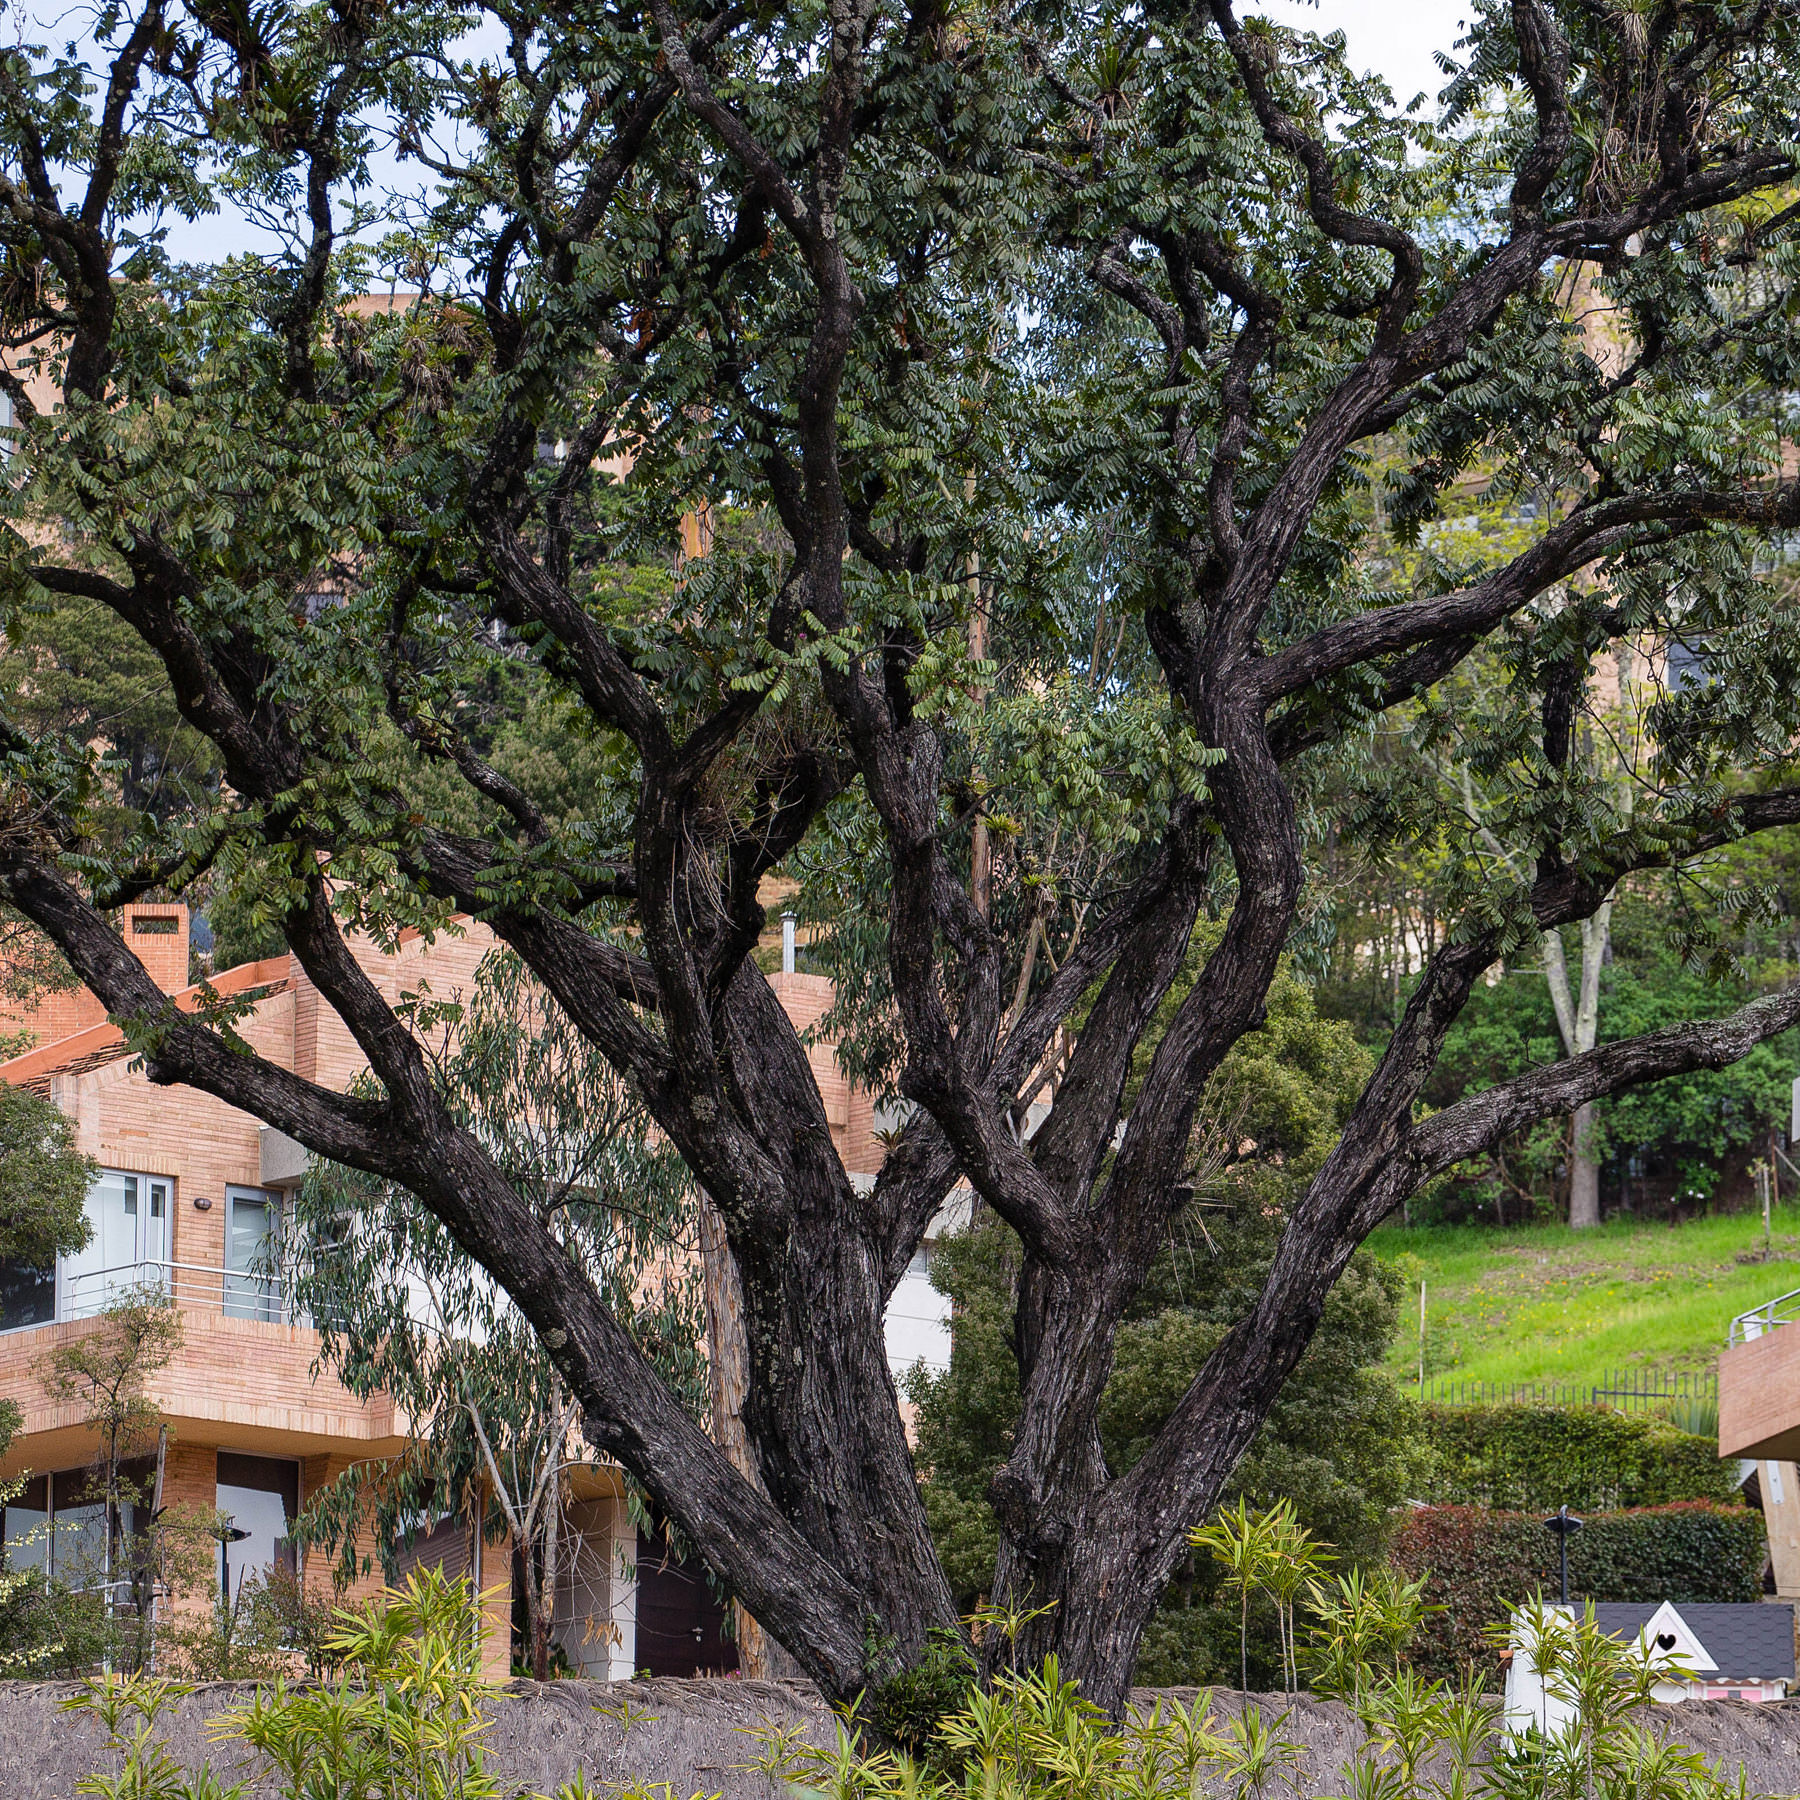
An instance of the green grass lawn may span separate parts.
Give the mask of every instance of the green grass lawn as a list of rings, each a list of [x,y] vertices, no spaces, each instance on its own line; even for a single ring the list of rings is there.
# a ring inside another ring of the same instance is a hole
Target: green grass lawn
[[[1410,1380],[1418,1373],[1420,1280],[1426,1283],[1425,1378],[1498,1382],[1541,1381],[1599,1386],[1612,1371],[1699,1372],[1711,1369],[1733,1316],[1800,1285],[1800,1208],[1782,1207],[1774,1216],[1771,1260],[1763,1263],[1761,1215],[1709,1217],[1675,1227],[1624,1220],[1578,1234],[1561,1225],[1520,1229],[1381,1227],[1369,1241],[1371,1250],[1404,1273],[1408,1289],[1390,1365]]]

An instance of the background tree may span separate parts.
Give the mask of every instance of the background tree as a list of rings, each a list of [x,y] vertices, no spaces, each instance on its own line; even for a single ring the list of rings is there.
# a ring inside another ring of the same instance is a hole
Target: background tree
[[[1100,1410],[1108,1466],[1127,1471],[1150,1449],[1199,1369],[1266,1278],[1287,1211],[1304,1192],[1366,1079],[1370,1061],[1346,1024],[1319,1019],[1308,986],[1289,971],[1271,988],[1267,1023],[1241,1040],[1218,1074],[1202,1114],[1195,1160],[1203,1175],[1187,1208],[1171,1220],[1166,1244],[1121,1328]],[[1382,1365],[1396,1329],[1401,1283],[1397,1272],[1362,1252],[1335,1288],[1318,1332],[1223,1493],[1258,1510],[1285,1499],[1295,1503],[1300,1521],[1352,1566],[1380,1566],[1396,1506],[1422,1489],[1430,1460],[1417,1409]],[[1017,1433],[1021,1394],[1011,1335],[1022,1259],[1016,1234],[987,1214],[968,1232],[939,1240],[933,1251],[933,1283],[954,1300],[951,1365],[941,1376],[915,1370],[907,1389],[918,1405],[918,1450],[927,1514],[960,1605],[969,1610],[992,1593],[999,1534],[987,1495]],[[1186,1558],[1146,1630],[1138,1677],[1156,1685],[1202,1685],[1240,1678],[1240,1607],[1209,1557]],[[1259,1606],[1252,1643],[1254,1686],[1273,1687],[1283,1680],[1274,1613]]]
[[[288,1244],[297,1301],[318,1321],[324,1362],[359,1396],[390,1395],[420,1427],[417,1442],[393,1462],[358,1461],[309,1504],[301,1535],[337,1550],[345,1575],[354,1575],[359,1536],[368,1526],[385,1551],[440,1520],[460,1518],[489,1538],[509,1534],[519,1566],[527,1666],[539,1681],[549,1678],[559,1581],[585,1572],[609,1584],[621,1578],[610,1535],[591,1542],[567,1517],[571,1470],[594,1457],[580,1439],[580,1406],[515,1305],[408,1191],[337,1165],[310,1171],[293,1210]],[[694,1205],[679,1158],[650,1142],[646,1119],[622,1080],[528,976],[516,956],[500,951],[483,960],[467,997],[414,995],[411,1017],[433,1051],[435,1076],[446,1105],[503,1169],[521,1204],[545,1224],[673,1388],[697,1409],[705,1328],[694,1265]]]
[[[88,596],[60,596],[18,621],[19,630],[0,651],[0,707],[26,730],[105,747],[107,754],[104,794],[117,802],[117,827],[126,832],[141,813],[171,818],[202,804],[218,777],[218,755],[213,746],[182,719],[164,666],[151,648],[114,611]]]
[[[33,1367],[46,1399],[78,1410],[81,1425],[96,1439],[86,1499],[99,1515],[85,1529],[58,1528],[56,1582],[60,1595],[85,1616],[92,1630],[77,1631],[69,1608],[61,1608],[52,1631],[62,1639],[59,1655],[78,1664],[108,1655],[133,1668],[148,1666],[154,1639],[154,1603],[207,1572],[203,1523],[186,1513],[162,1519],[160,1485],[164,1426],[147,1384],[174,1359],[182,1343],[181,1314],[161,1288],[147,1285],[112,1296],[91,1327],[52,1347]],[[68,1505],[59,1488],[58,1513]]]
[[[514,1300],[582,1407],[587,1442],[620,1458],[746,1604],[834,1694],[849,1695],[955,1626],[886,1368],[882,1310],[944,1198],[961,1180],[1017,1235],[1018,1428],[989,1490],[999,1530],[995,1592],[1034,1617],[986,1654],[1061,1664],[1114,1709],[1167,1579],[1297,1366],[1366,1233],[1424,1183],[1512,1134],[1649,1079],[1732,1063],[1800,1019],[1800,990],[1608,1044],[1421,1114],[1446,1034],[1487,970],[1598,911],[1620,881],[1800,820],[1795,602],[1762,553],[1800,518],[1792,455],[1795,12],[1792,0],[1647,11],[1641,32],[1572,0],[1482,0],[1435,118],[1400,111],[1330,43],[1205,7],[940,11],[850,0],[752,14],[677,0],[619,13],[581,0],[220,15],[138,0],[73,56],[19,47],[0,66],[0,218],[9,352],[46,363],[64,403],[40,412],[16,375],[3,587],[9,624],[61,595],[104,605],[160,659],[184,722],[217,750],[221,781],[177,816],[102,817],[93,747],[7,718],[0,897],[47,933],[130,1033],[154,1080],[191,1082],[421,1202]],[[743,1302],[753,1480],[724,1454],[435,1082],[428,1046],[356,965],[344,929],[438,929],[455,908],[480,913],[632,1089],[718,1211]],[[1195,1113],[1310,924],[1308,860],[1331,832],[1430,852],[1437,934],[1335,1144],[1286,1213],[1265,1277],[1129,1470],[1108,1461],[1101,1411],[1117,1339],[1188,1199]],[[912,1114],[869,1193],[841,1167],[802,1042],[754,964],[762,883],[803,849],[879,866],[881,954],[865,998]],[[108,925],[107,908],[204,877],[280,933],[370,1062],[371,1091],[336,1095],[250,1055],[219,1011],[178,1015]],[[1632,809],[1556,750],[1545,698],[1612,647],[1705,631],[1713,682],[1660,704]],[[1088,745],[989,735],[1106,657],[1075,710],[1130,737],[1104,781],[1140,822],[1125,856],[1086,857],[1047,889],[1011,847],[1050,845]],[[530,691],[596,754],[578,819],[546,812],[538,774],[497,769],[463,724]],[[1485,855],[1430,772],[1459,669],[1476,656],[1494,702],[1485,763],[1515,772],[1485,822],[1523,874]],[[224,193],[278,224],[275,249],[210,270],[172,267],[156,226]],[[1604,367],[1566,315],[1571,270],[1630,320],[1630,359]],[[1465,478],[1519,529],[1440,539],[1436,515]],[[369,150],[384,125],[432,185],[405,206],[371,180]],[[697,495],[743,521],[696,563],[676,547]],[[1204,914],[1219,934],[1133,1077]],[[1404,581],[1367,556],[1371,497],[1385,537],[1425,551]],[[1383,758],[1368,806],[1328,821],[1326,798]],[[390,271],[418,300],[372,317],[355,296]],[[992,858],[985,913],[967,879],[978,817]],[[1053,916],[1001,903],[1035,885]],[[1055,1108],[1024,1129],[1054,1068]]]
[[[1726,1069],[1696,1071],[1595,1103],[1592,1143],[1608,1204],[1639,1215],[1708,1204],[1742,1183],[1746,1162],[1765,1151],[1771,1129],[1785,1125],[1795,1064],[1795,1038],[1784,1033]],[[1749,920],[1727,921],[1727,966],[1709,974],[1706,957],[1682,942],[1689,908],[1663,892],[1632,882],[1618,894],[1609,931],[1610,959],[1598,972],[1600,1042],[1611,1041],[1679,1024],[1729,1003],[1742,1004],[1792,978],[1792,957]],[[1449,1038],[1427,1095],[1440,1104],[1554,1061],[1563,1052],[1556,1017],[1542,975],[1530,967],[1508,969],[1492,986],[1478,987]],[[1502,1141],[1479,1163],[1466,1165],[1426,1207],[1428,1216],[1481,1217],[1491,1205],[1502,1222],[1551,1211],[1569,1143],[1562,1128],[1540,1125]]]
[[[94,1163],[75,1149],[74,1122],[50,1101],[26,1089],[0,1083],[0,1262],[33,1271],[52,1266],[57,1255],[81,1249],[91,1232],[84,1211],[86,1195],[95,1172]]]

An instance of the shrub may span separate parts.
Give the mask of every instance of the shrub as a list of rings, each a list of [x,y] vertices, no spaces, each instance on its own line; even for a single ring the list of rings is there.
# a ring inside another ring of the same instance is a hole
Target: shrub
[[[320,1676],[333,1661],[329,1648],[345,1619],[330,1600],[310,1595],[296,1574],[279,1566],[242,1582],[228,1603],[214,1592],[208,1605],[177,1610],[159,1627],[156,1667],[185,1681],[261,1680],[302,1670]],[[216,1587],[216,1575],[207,1585]]]
[[[1693,1434],[1660,1417],[1624,1414],[1598,1406],[1503,1405],[1426,1409],[1436,1463],[1427,1497],[1441,1504],[1552,1510],[1558,1506],[1609,1511],[1661,1506],[1681,1501],[1733,1502],[1736,1488],[1732,1465],[1720,1461],[1716,1439]]]
[[[1428,1575],[1426,1598],[1435,1608],[1421,1626],[1416,1654],[1418,1665],[1446,1677],[1491,1661],[1481,1635],[1537,1591],[1553,1597],[1558,1577],[1557,1543],[1538,1514],[1448,1506],[1418,1510],[1401,1525],[1394,1542],[1393,1562],[1405,1574]],[[1603,1601],[1733,1602],[1759,1600],[1766,1549],[1762,1517],[1751,1509],[1692,1502],[1590,1517],[1570,1542],[1570,1597]]]
[[[296,1687],[278,1679],[214,1724],[213,1737],[242,1741],[259,1753],[263,1766],[254,1792],[291,1800],[497,1800],[509,1791],[487,1770],[481,1743],[487,1724],[482,1708],[496,1689],[479,1671],[481,1603],[467,1584],[426,1569],[360,1612],[343,1611],[323,1650],[343,1672],[333,1683]],[[208,1767],[190,1775],[175,1763],[155,1728],[159,1713],[192,1689],[180,1683],[141,1675],[95,1677],[70,1705],[92,1714],[107,1730],[111,1767],[78,1783],[79,1793],[113,1800],[241,1800],[245,1787],[226,1789]],[[580,1774],[558,1790],[557,1800],[593,1800]],[[654,1797],[640,1789],[639,1800],[669,1800],[667,1793]]]
[[[1235,1716],[1214,1717],[1204,1692],[1190,1708],[1165,1698],[1117,1727],[1049,1662],[1033,1672],[1001,1672],[988,1691],[970,1683],[959,1707],[938,1725],[931,1766],[871,1745],[856,1729],[857,1715],[840,1722],[834,1744],[820,1747],[775,1728],[758,1733],[766,1753],[748,1765],[794,1795],[841,1800],[1269,1800],[1301,1792],[1303,1745],[1287,1735],[1292,1714],[1246,1704]],[[1535,1731],[1502,1743],[1492,1702],[1476,1688],[1452,1690],[1405,1667],[1359,1666],[1340,1690],[1365,1730],[1340,1773],[1340,1792],[1354,1800],[1707,1800],[1739,1800],[1741,1791],[1696,1754],[1645,1724],[1657,1675],[1630,1650],[1583,1620],[1557,1634],[1556,1656],[1543,1658],[1548,1687],[1571,1706],[1569,1725],[1550,1737]]]
[[[868,1690],[860,1713],[877,1732],[907,1753],[928,1762],[933,1759],[934,1743],[940,1722],[961,1707],[977,1665],[959,1633],[940,1628],[932,1630],[923,1656],[897,1674]]]

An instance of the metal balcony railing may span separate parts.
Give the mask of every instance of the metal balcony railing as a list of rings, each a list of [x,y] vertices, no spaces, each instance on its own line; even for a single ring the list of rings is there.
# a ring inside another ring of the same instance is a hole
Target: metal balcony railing
[[[1780,1326],[1800,1321],[1800,1288],[1778,1296],[1751,1310],[1734,1317],[1729,1327],[1728,1344],[1732,1345],[1755,1340]]]
[[[62,1273],[58,1283],[57,1318],[78,1319],[95,1316],[131,1293],[161,1293],[183,1307],[217,1313],[225,1317],[286,1324],[295,1323],[296,1313],[284,1283],[277,1277],[178,1262],[147,1260],[104,1269]]]

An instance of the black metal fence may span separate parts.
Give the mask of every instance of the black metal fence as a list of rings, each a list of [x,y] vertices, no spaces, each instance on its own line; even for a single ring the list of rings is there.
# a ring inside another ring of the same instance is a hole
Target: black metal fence
[[[1620,1410],[1656,1410],[1683,1401],[1716,1404],[1718,1395],[1717,1371],[1685,1372],[1626,1370],[1609,1372],[1596,1384],[1549,1381],[1491,1382],[1450,1377],[1428,1378],[1418,1391],[1426,1403],[1450,1406],[1525,1404],[1560,1406],[1605,1405]]]

